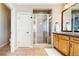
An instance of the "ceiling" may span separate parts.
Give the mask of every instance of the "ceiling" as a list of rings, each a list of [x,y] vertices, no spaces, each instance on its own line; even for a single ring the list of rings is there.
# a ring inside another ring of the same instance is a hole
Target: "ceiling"
[[[29,10],[32,9],[48,9],[46,10],[50,9],[49,10],[53,8],[53,7],[57,5],[57,6],[62,5],[64,4],[62,3],[17,3],[15,4],[17,9],[21,10],[26,9],[26,10],[29,9]]]
[[[21,6],[19,5],[24,5],[33,6],[37,6],[35,5],[39,6],[43,6],[41,5],[46,6],[53,5],[64,4],[62,3],[16,3],[16,5]]]

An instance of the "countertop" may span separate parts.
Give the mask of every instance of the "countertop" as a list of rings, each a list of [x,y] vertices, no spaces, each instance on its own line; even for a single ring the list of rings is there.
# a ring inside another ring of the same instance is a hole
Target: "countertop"
[[[58,34],[62,35],[71,36],[79,37],[79,33],[75,32],[53,32],[53,34]]]

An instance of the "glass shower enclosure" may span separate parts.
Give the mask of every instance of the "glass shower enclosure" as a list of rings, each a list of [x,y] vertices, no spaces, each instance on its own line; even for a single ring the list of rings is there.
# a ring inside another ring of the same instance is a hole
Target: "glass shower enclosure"
[[[48,43],[49,31],[49,25],[48,14],[35,14],[34,29],[34,44],[39,44]]]

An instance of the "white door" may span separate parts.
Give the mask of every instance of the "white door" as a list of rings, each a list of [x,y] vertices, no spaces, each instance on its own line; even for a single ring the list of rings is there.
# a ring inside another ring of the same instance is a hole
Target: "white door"
[[[33,43],[33,39],[32,41],[33,37],[33,21],[31,17],[33,16],[29,14],[18,14],[17,19],[17,43],[18,47],[31,47]]]

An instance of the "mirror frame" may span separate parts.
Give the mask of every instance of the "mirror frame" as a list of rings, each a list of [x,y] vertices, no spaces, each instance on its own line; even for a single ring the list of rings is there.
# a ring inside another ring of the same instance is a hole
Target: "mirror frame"
[[[61,31],[64,32],[73,32],[73,19],[71,20],[72,22],[72,28],[71,26],[72,30],[68,31],[67,30],[63,30],[63,13],[75,5],[79,3],[75,3],[75,4],[66,9],[61,12]]]

